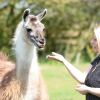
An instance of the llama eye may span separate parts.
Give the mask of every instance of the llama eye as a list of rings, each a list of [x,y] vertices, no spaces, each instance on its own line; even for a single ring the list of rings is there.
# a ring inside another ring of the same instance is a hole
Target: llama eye
[[[32,32],[32,30],[28,28],[27,27],[27,32]]]

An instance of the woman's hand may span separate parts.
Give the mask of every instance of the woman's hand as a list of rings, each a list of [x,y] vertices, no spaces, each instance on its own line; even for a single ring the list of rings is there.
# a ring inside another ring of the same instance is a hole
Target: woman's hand
[[[75,89],[76,90],[80,93],[84,95],[86,95],[88,93],[88,89],[89,87],[83,84],[78,84]]]
[[[47,55],[47,58],[50,59],[56,60],[62,62],[66,59],[61,55],[57,53],[53,52],[52,53],[51,55]]]

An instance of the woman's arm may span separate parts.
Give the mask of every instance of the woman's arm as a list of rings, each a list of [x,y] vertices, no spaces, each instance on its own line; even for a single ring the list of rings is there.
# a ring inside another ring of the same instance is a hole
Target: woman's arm
[[[53,52],[52,55],[48,55],[47,58],[50,59],[56,60],[62,62],[65,66],[66,68],[75,80],[76,80],[80,83],[84,83],[85,81],[86,76],[88,72],[88,71],[84,73],[79,70],[75,67],[69,62],[66,60],[65,59],[62,55],[58,54]]]
[[[67,69],[74,79],[78,81],[78,82],[83,84],[85,81],[87,74],[89,70],[86,70],[88,71],[82,72],[78,69],[75,67],[70,63],[66,60],[64,58],[63,63]],[[90,69],[92,67],[88,68]]]
[[[100,97],[100,88],[97,88],[89,87],[83,84],[79,84],[76,86],[76,90],[80,93],[84,95],[88,93],[92,94],[96,96]]]
[[[97,96],[100,97],[100,88],[98,88],[88,87],[87,92]]]

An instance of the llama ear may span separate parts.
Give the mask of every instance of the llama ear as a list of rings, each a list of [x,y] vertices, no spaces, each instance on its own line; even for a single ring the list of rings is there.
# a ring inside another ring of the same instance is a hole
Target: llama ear
[[[44,9],[42,12],[37,15],[38,19],[41,21],[43,19],[47,12],[47,9]]]
[[[25,22],[27,17],[30,13],[30,9],[29,8],[25,10],[23,15],[23,19]]]

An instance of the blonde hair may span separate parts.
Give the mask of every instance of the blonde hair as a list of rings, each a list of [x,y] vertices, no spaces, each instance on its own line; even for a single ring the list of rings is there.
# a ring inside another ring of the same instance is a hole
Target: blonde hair
[[[94,32],[97,40],[99,51],[100,53],[100,24],[98,25],[96,25],[94,29]]]

